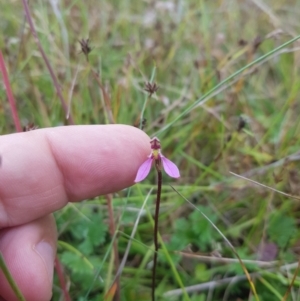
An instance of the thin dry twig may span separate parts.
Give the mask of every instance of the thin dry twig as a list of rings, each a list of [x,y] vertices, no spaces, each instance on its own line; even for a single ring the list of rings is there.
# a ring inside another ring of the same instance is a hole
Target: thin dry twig
[[[234,258],[219,257],[211,256],[207,256],[191,253],[184,252],[180,251],[176,251],[175,253],[181,255],[186,258],[192,258],[201,261],[201,262],[214,263],[226,264],[231,263],[238,263],[239,261],[238,259]],[[269,261],[269,262],[257,260],[252,260],[242,259],[243,263],[247,264],[256,265],[260,267],[273,267],[277,265],[278,265],[278,261]]]
[[[215,280],[204,283],[199,284],[186,287],[185,286],[185,291],[189,293],[198,292],[204,291],[213,287],[213,288],[217,288],[221,286],[223,286],[227,284],[233,284],[247,279],[246,275],[239,275],[241,276],[237,276],[225,278],[219,280]],[[171,290],[164,293],[165,298],[166,297],[179,296],[183,294],[183,290],[181,289],[174,289],[176,290]],[[283,272],[284,271],[294,269],[298,267],[298,262],[294,263],[290,263],[290,264],[283,265],[278,269]],[[262,273],[258,272],[256,273],[250,273],[250,276],[253,278],[260,276],[261,276]],[[263,271],[273,271],[277,267],[273,267],[265,270]]]
[[[283,192],[276,189],[263,184],[258,182],[245,177],[237,174],[233,172],[229,172],[233,175],[240,178],[255,184],[268,189],[270,190],[278,193],[288,197],[291,198],[298,200],[300,200],[300,197],[294,196]]]
[[[110,98],[105,88],[101,82],[101,81],[98,74],[92,69],[92,74],[99,86],[102,93],[105,104],[105,109],[109,123],[114,124],[115,124],[115,121],[112,113],[111,104],[110,105],[111,101]]]
[[[277,161],[261,167],[255,168],[242,174],[242,176],[247,178],[256,175],[262,175],[266,173],[269,170],[273,168],[275,168],[287,163],[288,162],[299,161],[300,159],[300,153],[299,151],[295,153],[285,157]]]
[[[79,70],[79,66],[77,64],[75,75],[72,81],[71,87],[69,91],[68,100],[68,107],[66,117],[66,119],[69,119],[71,110],[72,98],[73,93],[77,78]]]
[[[293,277],[285,294],[283,298],[282,297],[282,301],[286,301],[288,297],[289,296],[293,285],[299,272],[300,266],[300,260],[299,258],[298,265],[295,272],[294,271]]]
[[[208,282],[190,286],[184,288],[187,293],[199,292],[212,288],[217,288],[226,284],[232,283],[236,283],[247,279],[248,278],[244,275],[239,275],[241,276],[237,276],[225,278]],[[164,297],[169,297],[178,296],[182,295],[183,291],[182,289],[174,289],[176,290],[171,290],[164,293]],[[251,278],[253,278],[258,275],[260,274],[256,273],[250,273]]]

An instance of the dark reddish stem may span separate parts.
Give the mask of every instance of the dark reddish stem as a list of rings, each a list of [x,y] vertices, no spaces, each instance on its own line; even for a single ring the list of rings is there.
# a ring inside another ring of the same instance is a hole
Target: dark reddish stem
[[[55,268],[59,279],[60,285],[62,289],[64,295],[65,301],[71,301],[70,295],[69,294],[67,290],[65,281],[62,267],[60,262],[57,256],[55,258]]]
[[[22,132],[22,129],[21,124],[19,119],[15,101],[11,88],[10,84],[9,79],[5,65],[4,59],[1,50],[0,52],[0,70],[2,74],[3,80],[6,90],[7,95],[9,102],[15,127],[18,132]]]
[[[22,0],[25,12],[26,17],[30,27],[31,32],[34,37],[36,43],[40,52],[47,67],[53,82],[58,96],[61,102],[61,103],[66,115],[68,112],[68,107],[65,101],[60,88],[60,85],[53,70],[49,61],[46,54],[43,49],[39,39],[33,23],[28,5],[27,0]],[[74,124],[73,118],[70,114],[68,119],[70,124]]]
[[[162,177],[162,173],[160,167],[159,167],[161,163],[159,162],[155,162],[156,164],[157,173],[158,177],[157,184],[157,193],[156,206],[154,220],[154,245],[155,249],[153,261],[152,280],[152,301],[155,301],[155,296],[156,276],[156,271],[158,252],[158,225],[159,215],[160,201],[161,195]]]

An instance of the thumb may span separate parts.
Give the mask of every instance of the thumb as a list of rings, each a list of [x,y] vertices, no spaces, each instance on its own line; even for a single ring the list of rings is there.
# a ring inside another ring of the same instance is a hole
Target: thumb
[[[52,290],[52,283],[54,262],[56,251],[56,246],[57,234],[55,222],[52,215],[49,215],[23,225],[0,230],[0,250],[9,269],[16,283],[26,300],[35,301],[51,300]],[[14,301],[18,300],[2,272],[0,272],[0,295],[6,300]]]

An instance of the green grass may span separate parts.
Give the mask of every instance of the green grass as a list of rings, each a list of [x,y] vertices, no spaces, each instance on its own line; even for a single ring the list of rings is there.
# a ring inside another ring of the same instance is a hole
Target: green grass
[[[177,190],[205,213],[230,241],[241,258],[257,261],[259,244],[264,243],[278,251],[272,260],[279,260],[272,268],[254,263],[245,265],[250,273],[259,273],[254,283],[259,300],[282,300],[295,271],[299,249],[299,201],[292,199],[233,176],[230,171],[240,174],[251,173],[251,179],[289,194],[300,195],[299,158],[289,156],[298,152],[300,147],[299,91],[300,77],[299,42],[283,45],[299,34],[300,3],[296,0],[216,1],[61,1],[59,8],[60,18],[54,14],[49,1],[29,1],[31,13],[43,48],[57,77],[65,100],[72,90],[71,114],[76,124],[102,124],[110,121],[105,111],[105,102],[92,70],[97,72],[110,97],[112,114],[116,122],[138,126],[140,115],[147,100],[143,116],[147,120],[144,130],[150,136],[158,134],[166,156],[178,164],[182,176],[175,186]],[[249,296],[250,286],[239,262],[221,258],[236,258],[224,240],[203,218],[199,213],[170,188],[171,179],[166,177],[162,191],[160,223],[161,248],[157,273],[157,300],[255,300],[254,296]],[[56,213],[60,241],[58,255],[65,268],[65,277],[69,280],[71,300],[101,300],[115,277],[112,240],[108,231],[108,212],[105,197],[100,197],[80,204],[71,204]],[[1,2],[0,45],[6,62],[22,125],[33,122],[41,128],[67,124],[63,110],[48,71],[24,18],[22,2],[17,1]],[[152,193],[142,214],[121,278],[121,300],[150,300],[153,237],[152,233],[155,193]],[[113,203],[115,215],[121,218],[116,222],[119,257],[123,257],[134,224],[148,192],[155,183],[154,172],[147,180],[131,188],[129,196],[126,191],[114,195]],[[7,134],[15,131],[4,89],[0,93],[0,134]],[[153,77],[160,89],[149,100],[143,85]],[[80,50],[79,40],[89,37],[92,49],[88,62]],[[296,277],[289,300],[299,300],[300,277]],[[237,276],[240,281],[217,286],[215,280]],[[53,288],[53,300],[60,300],[61,290],[56,277]],[[200,284],[204,285],[188,293],[184,290],[176,296],[177,289]],[[246,125],[238,131],[241,115],[246,121]],[[178,252],[193,253],[193,257]],[[208,290],[207,282],[215,286]],[[161,8],[164,2],[170,9]],[[255,47],[259,36],[262,42]],[[272,164],[283,159],[279,165]],[[87,233],[86,238],[79,233]]]

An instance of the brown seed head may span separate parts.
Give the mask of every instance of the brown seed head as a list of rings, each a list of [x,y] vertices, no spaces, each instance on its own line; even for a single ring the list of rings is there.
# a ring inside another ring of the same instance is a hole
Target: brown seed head
[[[158,87],[156,83],[154,81],[153,83],[148,82],[144,84],[146,85],[145,86],[144,90],[149,93],[150,98],[158,89]]]
[[[86,57],[88,61],[88,57],[89,53],[93,50],[92,49],[89,44],[89,38],[85,39],[84,38],[80,40],[79,41],[79,42],[81,46],[81,51]]]
[[[23,128],[23,132],[31,131],[34,130],[38,129],[38,126],[34,125],[35,124],[31,122],[29,123],[25,126]]]

